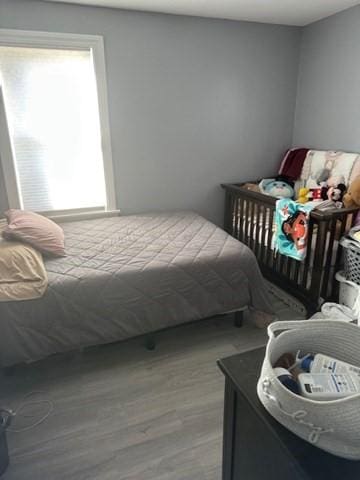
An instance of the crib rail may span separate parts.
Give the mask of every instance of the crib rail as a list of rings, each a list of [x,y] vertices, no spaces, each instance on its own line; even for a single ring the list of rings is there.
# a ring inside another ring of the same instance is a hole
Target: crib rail
[[[310,315],[317,310],[322,301],[335,301],[338,296],[338,286],[335,280],[335,273],[341,269],[341,247],[338,241],[344,233],[351,226],[356,209],[335,209],[324,211],[312,211],[310,217],[307,255],[304,261],[300,262],[283,255],[276,254],[272,248],[273,232],[273,227],[276,199],[267,195],[248,190],[240,184],[221,184],[225,191],[224,229],[231,235],[245,244],[254,252],[264,276],[294,296],[302,302]]]

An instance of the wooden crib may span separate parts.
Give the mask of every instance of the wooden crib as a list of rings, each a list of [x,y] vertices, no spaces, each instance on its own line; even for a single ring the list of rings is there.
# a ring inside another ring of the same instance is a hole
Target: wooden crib
[[[245,244],[254,252],[264,276],[268,279],[300,300],[306,308],[309,314],[314,313],[323,301],[336,301],[338,297],[338,284],[335,279],[335,273],[341,269],[342,254],[339,242],[340,238],[351,226],[356,209],[333,209],[325,211],[313,210],[310,217],[308,246],[306,259],[302,262],[297,261],[286,256],[275,253],[272,247],[273,226],[276,198],[246,189],[240,184],[222,184],[226,194],[225,203],[224,228],[230,234]]]

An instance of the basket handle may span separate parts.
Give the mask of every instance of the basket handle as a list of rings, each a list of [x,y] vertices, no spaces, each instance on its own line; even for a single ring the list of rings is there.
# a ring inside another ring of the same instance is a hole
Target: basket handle
[[[360,246],[359,242],[350,238],[343,236],[340,240],[340,245],[344,248],[349,248],[353,247],[354,249],[359,251],[360,250]]]
[[[343,283],[344,283],[355,288],[359,290],[360,288],[360,286],[355,283],[351,281],[346,279],[343,271],[339,271],[341,272],[336,272],[335,277],[338,282]]]
[[[331,428],[323,428],[303,419],[309,414],[304,410],[299,410],[291,413],[286,411],[281,404],[274,394],[270,392],[272,384],[270,378],[264,378],[261,383],[261,387],[262,391],[266,398],[273,402],[282,413],[286,416],[290,418],[295,422],[302,425],[309,427],[310,431],[308,435],[308,441],[313,444],[317,443],[321,435],[327,433],[332,433],[335,431]]]
[[[271,339],[275,338],[277,333],[285,331],[294,329],[320,325],[324,327],[330,326],[334,324],[338,320],[315,319],[311,320],[305,320],[283,321],[277,321],[272,323],[268,326],[267,331],[269,338]],[[345,323],[342,320],[341,323]]]

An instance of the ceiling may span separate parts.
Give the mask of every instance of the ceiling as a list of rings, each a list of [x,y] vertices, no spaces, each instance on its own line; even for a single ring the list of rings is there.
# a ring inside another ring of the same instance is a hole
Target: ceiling
[[[49,2],[59,2],[108,7],[135,10],[217,18],[252,21],[268,23],[303,26],[351,7],[360,4],[360,0],[45,0]]]

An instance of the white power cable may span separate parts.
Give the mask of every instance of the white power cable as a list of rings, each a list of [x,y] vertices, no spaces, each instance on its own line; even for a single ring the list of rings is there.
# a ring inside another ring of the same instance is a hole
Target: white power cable
[[[23,414],[19,413],[30,406],[39,405],[47,405],[48,407],[47,412],[39,419],[34,423],[28,426],[20,428],[14,428],[8,427],[7,431],[15,433],[20,433],[31,429],[41,424],[50,416],[54,409],[54,405],[52,401],[45,399],[26,401],[25,400],[35,395],[42,395],[46,393],[42,391],[34,391],[25,395],[22,400],[19,406],[14,410],[6,410],[12,418],[18,417],[31,418],[35,415]]]

